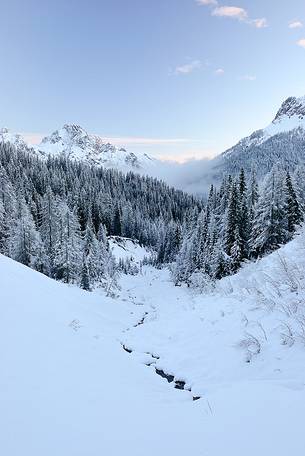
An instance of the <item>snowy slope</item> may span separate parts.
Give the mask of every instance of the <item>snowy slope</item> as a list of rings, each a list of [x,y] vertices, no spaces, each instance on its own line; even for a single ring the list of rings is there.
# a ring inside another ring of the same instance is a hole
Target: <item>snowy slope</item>
[[[7,258],[0,256],[0,335],[1,365],[0,388],[0,454],[7,456],[59,456],[142,455],[169,454],[184,455],[190,449],[195,455],[200,447],[201,410],[191,399],[168,387],[159,377],[152,375],[146,366],[133,362],[120,345],[121,335],[125,328],[134,324],[142,315],[142,308],[123,301],[115,302],[98,294],[92,294],[57,283]]]
[[[128,259],[132,261],[136,264],[139,265],[141,261],[143,261],[145,257],[149,257],[150,253],[147,248],[141,246],[137,240],[133,240],[129,238],[126,238],[118,236],[113,236],[109,238],[109,242],[110,248],[116,260],[120,260],[120,259],[124,260]]]
[[[136,300],[148,295],[145,320],[142,325],[129,331],[123,342],[132,352],[131,357],[142,359],[143,353],[151,353],[159,359],[152,358],[153,367],[175,376],[176,380],[185,381],[185,388],[191,389],[192,394],[204,398],[205,412],[203,438],[207,455],[284,455],[290,452],[294,453],[303,452],[304,446],[302,439],[301,423],[305,417],[305,373],[304,369],[305,355],[305,238],[304,234],[275,253],[254,264],[247,265],[236,275],[219,282],[215,290],[204,295],[198,295],[185,288],[172,288],[168,275],[163,271],[141,277],[133,287]]]
[[[279,251],[257,263],[247,265],[234,277],[223,279],[214,290],[202,295],[183,287],[173,287],[168,271],[145,267],[138,276],[121,276],[121,293],[117,299],[106,298],[102,292],[88,293],[53,281],[4,257],[0,256],[0,337],[1,359],[0,394],[0,453],[9,456],[43,456],[147,455],[242,456],[303,454],[303,424],[305,417],[305,352],[302,325],[305,297],[305,242],[303,234]],[[183,392],[156,373],[172,374],[177,387],[184,387]],[[257,352],[255,338],[261,347]]]

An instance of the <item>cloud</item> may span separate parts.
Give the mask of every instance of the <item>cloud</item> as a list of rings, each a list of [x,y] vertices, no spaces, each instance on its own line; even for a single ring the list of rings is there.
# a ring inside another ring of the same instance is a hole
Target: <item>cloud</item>
[[[185,74],[189,74],[196,70],[201,68],[202,66],[202,62],[198,60],[195,60],[191,62],[183,65],[177,66],[174,71],[174,74],[178,75],[182,74],[187,75]]]
[[[211,157],[216,155],[211,151],[200,150],[196,151],[190,151],[185,154],[175,157],[170,157],[166,160],[167,156],[157,157],[162,160],[157,166],[152,167],[151,174],[156,177],[165,181],[170,185],[182,190],[192,193],[201,194],[205,194],[209,189],[209,187],[213,180],[213,174],[211,171],[215,165],[215,162],[206,157]]]
[[[215,73],[217,76],[221,76],[225,74],[225,70],[221,68],[220,68],[216,70]]]
[[[305,39],[300,39],[297,43],[299,46],[305,48]]]
[[[290,29],[296,29],[301,28],[303,27],[303,23],[302,22],[298,20],[293,20],[295,21],[290,21],[289,26]]]
[[[259,29],[268,27],[268,24],[266,18],[259,18],[261,19],[256,19],[249,22],[253,25],[253,26]]]
[[[218,1],[216,0],[196,0],[199,5],[203,5],[205,6],[209,5],[216,6],[218,5]]]
[[[214,16],[223,17],[227,17],[240,20],[241,21],[246,21],[248,18],[248,14],[245,9],[239,7],[231,6],[221,6],[216,8],[212,11],[212,15]]]
[[[255,75],[244,75],[240,77],[239,76],[239,80],[246,81],[255,81],[257,79]]]
[[[214,7],[211,12],[212,16],[225,17],[237,20],[253,26],[258,29],[266,28],[268,25],[266,18],[261,18],[253,19],[249,18],[249,15],[246,9],[236,6],[220,6],[218,0],[197,0],[197,4],[201,5],[212,6]]]
[[[127,145],[125,146],[140,145],[146,146],[163,145],[173,145],[184,144],[192,142],[190,139],[178,138],[169,139],[163,138],[157,138],[135,137],[109,137],[101,136],[104,142],[109,142],[117,146],[122,146]]]

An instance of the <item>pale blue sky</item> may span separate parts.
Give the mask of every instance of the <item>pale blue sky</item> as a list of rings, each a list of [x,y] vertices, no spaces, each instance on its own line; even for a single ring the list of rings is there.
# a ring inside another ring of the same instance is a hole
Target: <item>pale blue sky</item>
[[[305,15],[304,0],[279,1],[275,0],[214,0],[11,0],[1,3],[0,52],[1,63],[0,80],[0,124],[18,132],[47,134],[66,123],[78,123],[90,132],[111,138],[133,150],[141,149],[154,155],[178,158],[215,154],[234,144],[237,140],[271,121],[281,101],[289,95],[305,95]],[[288,27],[292,20],[295,27]]]

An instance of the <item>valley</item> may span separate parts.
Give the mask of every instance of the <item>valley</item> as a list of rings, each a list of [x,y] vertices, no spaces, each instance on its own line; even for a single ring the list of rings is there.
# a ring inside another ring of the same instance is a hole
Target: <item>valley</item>
[[[186,287],[174,287],[167,270],[159,270],[145,265],[138,275],[121,275],[115,297],[107,297],[103,288],[90,293],[56,282],[5,257],[0,256],[1,303],[1,327],[0,331],[2,368],[0,399],[5,406],[0,414],[0,421],[3,432],[0,446],[1,454],[59,455],[114,454],[154,455],[157,450],[182,455],[191,450],[195,456],[225,454],[235,456],[264,454],[268,451],[281,456],[290,451],[303,452],[302,423],[304,419],[305,380],[303,375],[304,349],[299,322],[303,313],[305,239],[302,232],[296,239],[279,251],[255,264],[246,265],[237,275],[221,280],[216,287],[201,294]],[[280,258],[284,259],[293,275],[293,280],[282,265]],[[274,293],[281,294],[281,301],[273,307]],[[282,335],[289,326],[293,343]],[[174,377],[175,383],[168,383],[162,372]],[[116,247],[117,258],[127,253],[124,249]],[[268,275],[269,279],[262,285],[260,278]],[[129,253],[133,257],[133,249],[129,243]],[[260,344],[260,350],[255,346],[254,339]],[[296,310],[295,300],[300,303]]]

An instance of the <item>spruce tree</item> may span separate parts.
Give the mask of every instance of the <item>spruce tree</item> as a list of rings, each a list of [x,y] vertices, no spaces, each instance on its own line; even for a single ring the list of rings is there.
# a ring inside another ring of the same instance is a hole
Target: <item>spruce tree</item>
[[[238,226],[238,216],[239,218],[238,209],[238,194],[237,190],[236,183],[232,183],[232,189],[230,193],[227,218],[225,238],[225,248],[226,252],[230,257],[232,248],[234,244],[236,231],[236,227]]]
[[[299,205],[289,172],[287,172],[286,179],[286,209],[287,221],[288,229],[289,233],[294,233],[296,226],[300,224],[303,220],[302,214]]]

